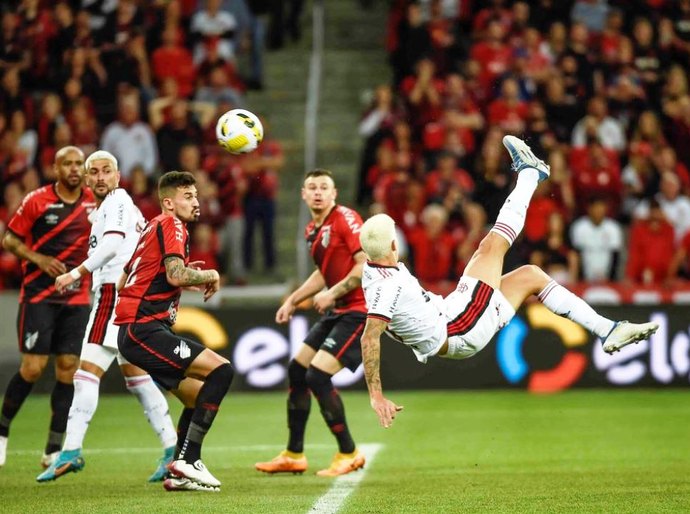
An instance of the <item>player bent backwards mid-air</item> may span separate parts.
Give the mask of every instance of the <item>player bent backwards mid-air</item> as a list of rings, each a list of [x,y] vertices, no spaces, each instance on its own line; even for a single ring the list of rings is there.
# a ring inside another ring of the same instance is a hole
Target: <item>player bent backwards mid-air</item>
[[[360,240],[369,260],[364,266],[362,283],[368,307],[367,323],[361,340],[366,382],[369,390],[371,405],[376,412],[383,427],[389,427],[401,407],[384,397],[380,377],[380,338],[384,330],[394,339],[410,347],[421,363],[433,356],[454,359],[470,358],[484,348],[496,332],[508,323],[522,303],[533,293],[550,310],[581,325],[602,339],[604,352],[613,353],[627,345],[647,338],[659,328],[656,323],[635,324],[624,321],[615,322],[599,315],[583,300],[557,283],[538,267],[529,264],[506,274],[502,274],[504,256],[523,228],[528,205],[539,182],[549,177],[549,167],[535,156],[523,141],[513,136],[504,136],[503,143],[511,155],[514,170],[518,175],[516,186],[506,200],[490,233],[482,240],[454,291],[445,298],[426,292],[398,259],[394,220],[383,214],[375,215],[363,224]]]
[[[208,300],[220,288],[218,271],[198,269],[203,262],[189,262],[189,235],[185,223],[197,221],[200,213],[194,176],[190,173],[173,171],[161,176],[157,190],[163,213],[149,222],[142,233],[137,246],[118,283],[119,296],[115,322],[119,326],[118,344],[121,354],[131,363],[147,371],[156,382],[179,398],[184,406],[178,424],[178,441],[174,459],[168,468],[172,476],[163,481],[166,490],[189,490],[218,491],[221,484],[208,470],[201,459],[201,447],[205,436],[212,424],[221,403],[230,386],[234,372],[228,361],[196,341],[175,334],[171,328],[175,321],[182,288],[203,289],[204,300]]]
[[[164,449],[164,453],[155,472],[148,479],[153,482],[163,480],[167,472],[166,465],[171,462],[177,438],[165,398],[148,374],[129,363],[119,353],[117,347],[118,326],[114,325],[115,307],[117,295],[115,287],[124,266],[131,256],[146,222],[126,191],[118,187],[120,175],[116,158],[107,151],[96,151],[86,161],[86,183],[94,193],[98,209],[93,213],[88,258],[69,272],[56,277],[55,289],[62,294],[83,276],[92,273],[95,296],[94,303],[84,337],[79,368],[74,375],[75,392],[68,418],[65,441],[59,456],[48,469],[37,477],[38,482],[53,480],[67,473],[81,470],[84,466],[82,451],[83,441],[90,422],[97,408],[100,380],[116,357],[128,390],[136,396],[143,408]]]
[[[317,268],[307,280],[287,298],[276,314],[276,322],[285,323],[289,321],[298,304],[313,296],[314,306],[323,316],[311,329],[288,367],[289,389],[287,407],[289,438],[286,450],[270,461],[255,463],[256,470],[268,473],[290,472],[301,473],[307,469],[307,460],[303,452],[305,429],[311,406],[310,390],[317,399],[324,419],[337,441],[339,449],[328,468],[318,471],[317,475],[327,477],[342,475],[363,467],[366,459],[356,448],[347,424],[343,402],[332,382],[332,376],[346,366],[353,371],[361,364],[360,337],[364,327],[366,308],[360,285],[362,266],[365,259],[358,237],[362,219],[354,210],[336,204],[337,191],[331,172],[324,169],[316,169],[306,174],[301,196],[311,213],[312,220],[306,227],[305,236]]]
[[[62,148],[56,153],[53,167],[57,178],[56,183],[42,187],[28,194],[10,221],[2,242],[3,247],[24,261],[22,265],[23,274],[17,323],[21,361],[19,370],[9,381],[0,413],[0,466],[4,465],[10,425],[35,383],[42,375],[48,363],[50,354],[55,354],[55,368],[56,382],[50,399],[51,409],[50,431],[41,464],[45,468],[51,464],[59,453],[74,392],[73,375],[78,366],[83,333],[89,317],[89,281],[87,277],[64,294],[57,293],[54,286],[55,278],[86,258],[90,226],[88,215],[96,206],[92,191],[83,187],[84,169],[84,154],[78,147],[68,146]]]

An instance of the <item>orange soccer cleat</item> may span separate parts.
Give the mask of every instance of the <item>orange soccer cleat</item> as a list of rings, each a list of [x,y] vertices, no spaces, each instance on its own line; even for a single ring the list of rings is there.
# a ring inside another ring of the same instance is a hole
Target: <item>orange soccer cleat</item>
[[[316,473],[318,476],[327,477],[333,477],[346,474],[357,470],[364,467],[365,463],[365,457],[356,450],[351,453],[345,454],[339,452],[335,454],[330,466],[326,469],[321,470]]]
[[[294,453],[284,449],[277,457],[267,462],[259,462],[255,463],[255,468],[259,471],[271,474],[278,473],[285,473],[302,474],[307,468],[307,460],[303,453]]]

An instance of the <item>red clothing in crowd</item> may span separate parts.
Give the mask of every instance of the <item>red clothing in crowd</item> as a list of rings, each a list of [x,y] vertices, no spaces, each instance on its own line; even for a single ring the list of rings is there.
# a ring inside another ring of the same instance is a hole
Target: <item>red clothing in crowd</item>
[[[472,47],[470,57],[481,65],[479,80],[484,92],[484,97],[491,97],[490,93],[494,80],[508,70],[513,61],[513,49],[507,45],[503,44],[495,46],[485,42],[480,42]]]
[[[419,226],[408,233],[408,242],[413,259],[415,274],[420,281],[432,283],[449,279],[452,270],[453,258],[457,242],[449,232],[444,231],[432,239],[425,229]]]
[[[609,149],[599,148],[594,150],[589,147],[573,148],[570,155],[570,164],[573,174],[573,184],[578,205],[581,212],[585,212],[585,208],[589,199],[594,196],[605,197],[610,200],[609,209],[609,215],[616,216],[618,211],[623,192],[621,177],[620,163],[616,151]]]
[[[195,88],[196,71],[193,61],[191,52],[181,45],[174,47],[160,47],[153,52],[151,58],[151,68],[154,76],[159,83],[171,76],[176,82],[180,96],[185,97],[189,97],[193,92]]]
[[[671,260],[674,254],[674,230],[672,225],[666,221],[655,222],[647,220],[640,220],[633,225],[630,236],[626,277],[638,283],[659,283],[666,278]]]
[[[534,196],[531,201],[527,211],[525,223],[523,231],[526,239],[531,242],[539,241],[546,237],[548,230],[550,216],[555,213],[561,212],[561,205],[551,197],[541,196]]]
[[[491,103],[488,108],[488,120],[490,124],[502,126],[514,126],[517,121],[524,123],[527,118],[529,112],[529,108],[526,102],[521,101],[511,104],[502,98],[498,98]]]
[[[440,200],[445,197],[453,186],[459,186],[463,192],[470,194],[474,191],[475,185],[474,181],[469,173],[465,169],[458,168],[452,172],[451,177],[444,177],[440,171],[436,170],[425,176],[425,191],[428,199]]]

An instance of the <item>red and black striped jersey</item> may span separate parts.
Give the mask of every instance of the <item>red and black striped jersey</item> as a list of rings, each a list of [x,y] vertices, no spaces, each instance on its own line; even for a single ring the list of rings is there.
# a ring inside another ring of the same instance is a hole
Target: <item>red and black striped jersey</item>
[[[346,277],[356,263],[354,255],[362,250],[359,238],[362,223],[362,219],[357,212],[344,206],[336,205],[326,217],[322,224],[318,228],[312,220],[305,229],[305,237],[309,246],[311,255],[324,278],[327,286],[331,287]],[[351,311],[366,312],[366,307],[363,290],[359,287],[336,300],[335,312]]]
[[[189,235],[184,223],[176,217],[164,214],[160,214],[148,223],[141,234],[136,248],[130,260],[123,269],[128,275],[125,285],[119,292],[116,308],[115,324],[145,323],[156,319],[171,325],[175,323],[181,291],[180,287],[172,286],[167,279],[164,261],[168,257],[177,256],[183,259],[186,266],[189,261]]]
[[[78,200],[71,204],[64,201],[57,195],[54,184],[42,187],[28,194],[9,222],[8,229],[23,241],[26,246],[33,251],[56,258],[65,264],[68,269],[76,267],[87,257],[88,241],[91,226],[88,215],[96,208],[94,195],[90,189],[84,188]],[[64,303],[72,305],[84,305],[89,304],[90,276],[85,276],[63,294],[57,293],[54,286],[55,279],[43,272],[33,263],[25,260],[22,264],[23,276],[20,297],[20,302],[36,303],[40,302],[57,303]]]

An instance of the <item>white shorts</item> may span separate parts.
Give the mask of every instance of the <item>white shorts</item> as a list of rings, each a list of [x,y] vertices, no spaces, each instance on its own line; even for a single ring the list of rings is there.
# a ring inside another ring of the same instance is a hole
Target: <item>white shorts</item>
[[[119,330],[119,326],[114,325],[116,296],[115,284],[104,283],[96,291],[92,308],[84,337],[80,359],[94,364],[106,371],[117,356],[119,365],[129,363],[118,351],[117,338]]]
[[[471,357],[483,349],[495,334],[512,319],[516,311],[501,292],[474,278],[463,276],[459,281],[455,291],[444,299],[446,309],[448,341],[448,352],[440,357],[452,359],[465,359]]]

